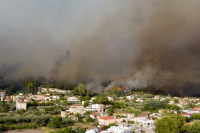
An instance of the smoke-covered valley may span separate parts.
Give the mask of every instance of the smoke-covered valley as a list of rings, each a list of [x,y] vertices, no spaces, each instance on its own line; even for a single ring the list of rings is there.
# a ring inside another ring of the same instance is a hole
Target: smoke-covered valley
[[[101,88],[102,82],[113,80],[112,84],[120,84],[128,87],[132,89],[144,89],[148,90],[157,89],[163,89],[169,93],[177,93],[189,95],[200,95],[200,73],[199,69],[200,63],[200,19],[199,15],[200,9],[200,1],[194,0],[189,1],[187,0],[163,1],[156,0],[144,1],[127,0],[123,1],[118,0],[104,1],[92,1],[88,0],[82,1],[52,1],[54,0],[45,1],[37,0],[32,2],[28,1],[1,1],[0,7],[0,74],[8,80],[23,78],[30,76],[37,77],[42,76],[46,77],[50,75],[57,80],[72,84],[76,84],[81,82],[87,84],[87,89]]]

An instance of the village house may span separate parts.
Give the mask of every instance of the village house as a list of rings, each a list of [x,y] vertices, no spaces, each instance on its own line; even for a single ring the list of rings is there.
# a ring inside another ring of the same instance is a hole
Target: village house
[[[133,100],[134,98],[134,96],[132,95],[128,96],[125,97],[129,100]]]
[[[181,115],[185,117],[191,118],[192,116],[192,114],[188,113],[182,113]]]
[[[177,103],[174,105],[176,105],[182,108],[183,107],[181,103]]]
[[[169,104],[174,104],[174,102],[175,101],[171,100],[170,99]]]
[[[110,101],[113,101],[113,98],[112,97],[108,97],[109,102]]]
[[[67,112],[65,111],[61,111],[61,117],[66,117],[67,116]]]
[[[77,119],[79,118],[74,115],[69,115],[68,117],[75,121],[79,120]]]
[[[135,114],[133,113],[129,113],[128,115],[127,113],[127,118],[131,118],[135,117]]]
[[[199,106],[197,107],[196,107],[192,109],[194,112],[195,113],[200,113],[200,106]]]
[[[142,104],[143,100],[142,98],[138,98],[137,100],[136,98],[136,102],[141,102]]]
[[[160,96],[154,96],[153,100],[154,99],[155,100],[159,100]]]
[[[11,102],[12,100],[11,101],[10,97],[7,97],[3,100],[6,102]]]
[[[27,98],[23,100],[26,102],[31,102],[32,100],[31,99],[27,97]]]
[[[140,116],[136,117],[129,118],[129,121],[133,121],[138,122],[140,120],[145,120],[149,119],[150,113],[148,112],[142,112],[142,114]]]
[[[121,121],[120,117],[106,116],[104,117],[99,117],[98,120],[100,125],[109,125],[110,123],[114,123],[118,124],[122,122]]]
[[[75,104],[71,106],[70,105],[69,111],[70,113],[74,113],[74,114],[78,113],[83,114],[86,112],[85,108],[80,104]],[[67,111],[68,111],[68,110],[67,109]]]
[[[99,132],[97,127],[91,126],[87,128],[85,133],[98,133]]]
[[[22,109],[22,108],[26,110],[27,108],[27,103],[23,101],[19,102],[16,102],[16,110],[18,110]]]
[[[34,100],[45,100],[45,95],[36,95],[36,99]]]
[[[100,116],[100,114],[95,112],[95,113],[90,114],[90,117],[94,119],[95,119]]]
[[[20,101],[25,98],[24,97],[24,96],[19,93],[21,95],[17,95],[16,97],[16,101]],[[22,94],[23,94],[23,93],[22,92]]]
[[[111,127],[106,130],[108,131],[103,131],[100,133],[130,133],[134,132],[134,131],[133,127],[129,126],[128,123],[120,123],[119,126],[111,126]]]
[[[73,97],[67,97],[67,101],[70,102],[79,102],[81,101],[77,99],[79,98]]]
[[[3,97],[6,95],[5,91],[0,91],[0,96]]]
[[[50,100],[50,95],[45,95],[44,100],[47,101],[47,99]]]
[[[139,124],[143,126],[144,127],[152,127],[154,122],[154,120],[151,120],[147,119],[145,120],[141,120],[137,121],[138,123]]]

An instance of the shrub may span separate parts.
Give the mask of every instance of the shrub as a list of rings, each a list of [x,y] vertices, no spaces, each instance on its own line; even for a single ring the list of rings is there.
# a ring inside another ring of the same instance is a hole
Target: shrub
[[[90,117],[89,117],[85,120],[88,122],[93,122],[94,120]]]
[[[62,119],[62,118],[57,116],[53,118],[52,119],[50,123],[48,123],[49,128],[50,127],[55,128],[60,128],[61,127]]]

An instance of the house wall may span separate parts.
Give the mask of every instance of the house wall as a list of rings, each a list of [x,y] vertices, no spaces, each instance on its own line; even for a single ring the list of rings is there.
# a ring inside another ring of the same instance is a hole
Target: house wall
[[[27,103],[24,103],[16,102],[16,110],[20,110],[22,108],[26,110],[27,108]]]

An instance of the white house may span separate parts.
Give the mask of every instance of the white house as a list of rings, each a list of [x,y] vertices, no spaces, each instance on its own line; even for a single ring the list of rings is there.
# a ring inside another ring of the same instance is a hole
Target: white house
[[[144,99],[139,98],[135,101],[137,102],[141,102],[142,104],[143,100]]]
[[[192,116],[192,114],[188,113],[182,113],[181,115],[185,117],[191,118]]]
[[[174,102],[175,101],[171,100],[170,99],[169,104],[174,104]]]
[[[67,97],[67,101],[70,102],[79,102],[81,101],[77,99],[79,98],[73,97]]]
[[[23,102],[16,102],[16,110],[20,110],[22,108],[26,110],[27,108],[27,103],[22,101]]]
[[[144,127],[152,127],[154,122],[154,120],[151,120],[148,119],[144,120],[139,120],[138,123],[139,124],[143,126]]]
[[[97,130],[99,129],[93,126],[91,126],[87,128],[85,133],[98,133],[99,131]]]
[[[130,113],[126,116],[129,118],[131,118],[135,116],[135,114],[134,113]]]
[[[134,96],[132,95],[128,96],[125,97],[130,100],[134,99]]]
[[[99,117],[98,120],[100,125],[109,125],[111,123],[121,123],[122,119],[121,121],[120,117],[106,116],[104,117]]]
[[[113,101],[113,98],[112,97],[108,97],[109,102],[110,101]]]
[[[31,99],[27,97],[27,98],[23,100],[26,102],[31,102],[32,100]]]
[[[70,113],[74,113],[74,114],[78,113],[83,114],[87,111],[86,110],[82,105],[78,104],[73,104],[75,105],[70,106],[69,111]]]
[[[153,100],[154,99],[155,100],[159,100],[160,96],[154,96]]]
[[[132,127],[122,127],[116,126],[112,126],[108,129],[106,129],[110,132],[108,133],[132,133],[133,131]]]
[[[67,116],[67,112],[65,111],[61,111],[61,117],[66,117]]]
[[[50,95],[45,95],[44,100],[45,98],[45,102],[48,98],[50,101]]]
[[[5,95],[5,91],[1,91],[0,94],[3,98]]]

